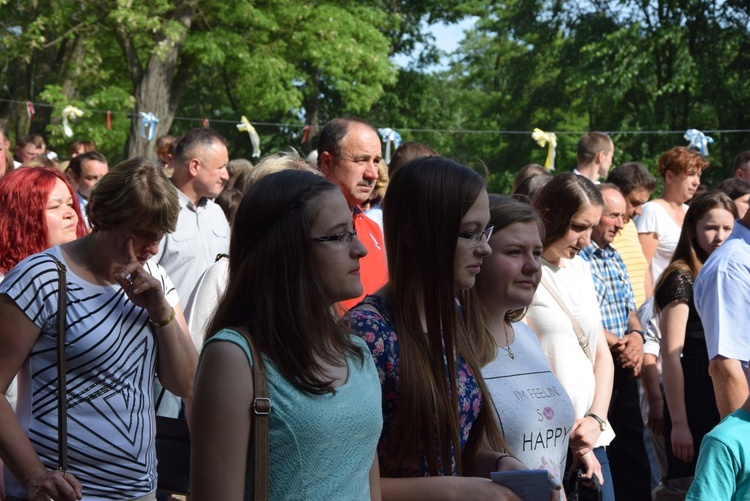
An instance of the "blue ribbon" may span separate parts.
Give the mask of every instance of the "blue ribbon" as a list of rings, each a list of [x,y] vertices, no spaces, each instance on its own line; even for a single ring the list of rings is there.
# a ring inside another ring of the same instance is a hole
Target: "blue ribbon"
[[[160,120],[152,113],[139,112],[140,121],[140,125],[139,132],[141,137],[150,141],[154,140],[156,123]]]
[[[709,136],[707,136],[702,132],[696,129],[690,129],[686,131],[684,136],[685,140],[689,141],[688,148],[695,148],[699,150],[702,156],[708,156],[708,144],[714,143],[714,139]]]

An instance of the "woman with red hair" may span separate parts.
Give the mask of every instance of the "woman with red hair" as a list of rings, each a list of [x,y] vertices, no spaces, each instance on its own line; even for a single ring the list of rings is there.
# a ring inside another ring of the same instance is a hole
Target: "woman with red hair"
[[[84,219],[81,214],[79,203],[72,188],[61,171],[41,167],[29,167],[11,171],[0,180],[0,205],[3,209],[0,213],[0,283],[8,272],[19,262],[29,256],[51,247],[72,241],[88,232]],[[15,378],[6,391],[6,396],[11,406],[15,409],[16,393],[16,383]],[[0,465],[0,499],[3,493],[2,469]]]
[[[0,279],[19,262],[30,255],[40,252],[50,247],[69,242],[88,233],[75,193],[63,174],[59,171],[41,167],[29,167],[12,171],[0,180],[0,207],[4,208],[0,215]]]

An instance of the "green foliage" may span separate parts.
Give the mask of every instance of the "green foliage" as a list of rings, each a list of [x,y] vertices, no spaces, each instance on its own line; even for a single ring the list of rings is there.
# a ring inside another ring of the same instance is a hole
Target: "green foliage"
[[[0,0],[0,93],[9,101],[49,101],[55,109],[38,108],[31,130],[46,131],[57,152],[65,152],[70,139],[61,136],[60,113],[65,104],[114,113],[112,131],[104,129],[104,115],[91,113],[72,124],[76,137],[92,138],[111,159],[121,158],[135,97],[134,77],[115,32],[131,43],[141,72],[187,34],[175,67],[175,83],[166,100],[174,99],[172,135],[199,125],[203,116],[232,142],[232,156],[250,156],[248,135],[238,133],[235,126],[242,114],[256,124],[264,153],[300,144],[300,122],[320,124],[337,115],[358,114],[379,127],[393,127],[406,140],[420,141],[449,156],[479,169],[488,167],[490,188],[506,192],[516,170],[529,162],[542,163],[548,153],[529,137],[534,126],[558,134],[557,171],[571,170],[576,165],[575,144],[585,130],[615,131],[615,163],[636,160],[655,170],[657,156],[672,146],[686,144],[681,134],[688,128],[698,128],[714,137],[704,181],[711,184],[731,175],[730,166],[735,153],[750,148],[748,134],[709,132],[747,128],[746,110],[750,107],[750,8],[745,3],[659,0],[596,2],[529,0],[367,0],[355,3],[338,0],[154,0],[145,3],[128,0]],[[397,70],[388,56],[409,53],[424,42],[423,62],[436,54],[424,23],[477,16],[476,28],[466,36],[447,71],[427,72],[419,65]],[[0,103],[0,117],[22,122],[22,106]],[[190,23],[179,16],[190,12]]]
[[[59,86],[48,85],[40,95],[40,99],[53,104],[52,121],[46,128],[46,136],[50,149],[55,150],[62,159],[67,158],[68,146],[76,139],[88,139],[95,143],[98,151],[102,152],[108,159],[109,163],[114,164],[122,160],[122,148],[127,136],[130,118],[129,113],[113,112],[111,122],[111,131],[106,128],[106,110],[128,109],[132,106],[131,97],[119,87],[104,88],[93,94],[84,100],[75,99],[68,102]],[[72,138],[64,135],[62,121],[62,111],[68,104],[84,110],[84,116],[69,123],[74,134]]]

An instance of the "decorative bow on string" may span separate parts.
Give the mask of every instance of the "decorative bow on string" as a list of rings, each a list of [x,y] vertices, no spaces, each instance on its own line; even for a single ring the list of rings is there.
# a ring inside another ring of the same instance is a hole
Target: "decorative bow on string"
[[[708,156],[708,145],[714,142],[713,138],[696,129],[688,129],[684,135],[685,140],[689,141],[688,148],[694,148],[699,150],[702,156]]]
[[[538,128],[534,128],[531,136],[533,140],[535,140],[540,147],[544,147],[548,144],[548,153],[544,165],[545,170],[550,171],[555,169],[554,165],[556,152],[557,140],[555,133],[547,133]]]
[[[399,147],[402,141],[400,134],[394,130],[390,128],[382,128],[377,130],[386,146],[385,157],[385,161],[387,164],[390,163],[391,155],[391,144],[395,145],[394,146],[394,151]]]
[[[302,130],[302,136],[301,143],[303,144],[307,141],[309,133],[311,129],[311,125],[305,125]]]
[[[70,121],[82,117],[84,113],[83,111],[71,105],[68,105],[63,109],[62,114],[63,132],[65,136],[69,137],[73,137],[73,132],[70,126]]]
[[[159,120],[153,113],[149,112],[139,112],[140,122],[139,132],[140,136],[150,142],[154,139],[155,133],[155,128]]]
[[[246,116],[241,116],[241,123],[235,125],[240,132],[248,132],[252,145],[253,149],[252,157],[260,157],[261,152],[260,149],[260,138],[256,130],[250,123]]]

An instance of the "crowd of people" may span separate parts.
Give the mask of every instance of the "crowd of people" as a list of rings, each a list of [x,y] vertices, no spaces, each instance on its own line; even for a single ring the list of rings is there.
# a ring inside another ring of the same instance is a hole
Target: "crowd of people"
[[[255,499],[255,485],[268,483],[268,499],[520,500],[510,478],[534,479],[545,500],[565,499],[575,489],[599,490],[602,500],[750,499],[750,394],[748,390],[750,271],[750,151],[737,155],[733,177],[710,189],[699,182],[710,162],[697,151],[677,146],[659,156],[659,181],[637,161],[612,167],[616,147],[608,135],[591,131],[579,139],[576,168],[553,176],[535,163],[519,169],[510,194],[489,194],[484,176],[418,142],[402,143],[386,166],[378,132],[364,120],[348,117],[333,119],[321,129],[316,154],[306,159],[294,151],[275,153],[257,163],[229,158],[228,141],[210,127],[156,140],[153,158],[130,158],[112,168],[91,141],[74,141],[66,163],[48,153],[41,135],[19,137],[13,150],[6,130],[0,129],[0,391],[0,500],[163,500],[171,494],[158,490],[155,415],[187,420],[191,439],[190,490],[193,501]],[[255,478],[253,447],[258,414],[255,374],[262,357],[270,399],[268,480]],[[65,412],[58,405],[58,323],[64,320]],[[67,421],[68,468],[58,468],[60,417]]]

